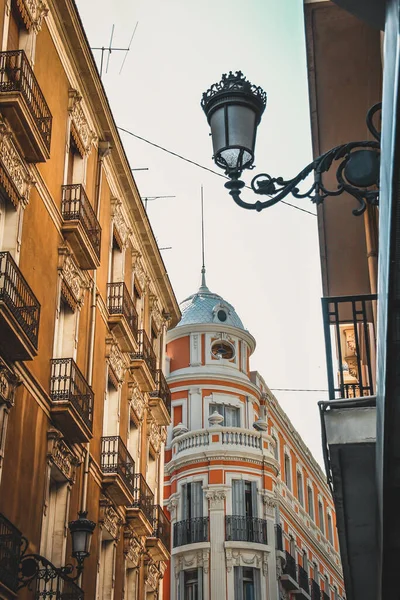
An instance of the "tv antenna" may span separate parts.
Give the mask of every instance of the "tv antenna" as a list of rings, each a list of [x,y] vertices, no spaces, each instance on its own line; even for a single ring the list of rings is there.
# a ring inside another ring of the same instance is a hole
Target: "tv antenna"
[[[138,25],[138,21],[137,21],[132,34],[127,48],[120,48],[112,46],[115,28],[115,24],[112,25],[110,40],[108,47],[103,46],[101,47],[94,47],[90,48],[94,51],[97,50],[101,51],[100,72],[100,78],[102,78],[103,73],[104,57],[104,53],[108,52],[106,64],[106,73],[108,73],[108,70],[111,53],[120,51],[125,52],[125,55],[120,69],[119,74],[121,74],[123,68],[135,34]]]
[[[146,212],[147,210],[147,205],[148,201],[152,201],[164,198],[174,198],[177,196],[173,196],[163,195],[162,196],[158,196],[148,197],[143,198],[143,202]]]

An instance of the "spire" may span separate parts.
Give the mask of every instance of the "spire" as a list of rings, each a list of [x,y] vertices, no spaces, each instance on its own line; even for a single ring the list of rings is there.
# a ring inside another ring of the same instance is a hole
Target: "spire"
[[[209,290],[206,284],[206,280],[205,275],[206,271],[205,266],[205,254],[204,231],[204,212],[203,189],[203,185],[201,185],[201,220],[202,242],[202,258],[201,281],[201,285],[199,289],[199,293],[209,293]]]

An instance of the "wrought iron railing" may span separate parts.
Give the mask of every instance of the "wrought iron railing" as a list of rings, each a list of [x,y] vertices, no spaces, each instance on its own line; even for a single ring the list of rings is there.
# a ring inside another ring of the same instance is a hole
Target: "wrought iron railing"
[[[107,290],[108,310],[111,315],[121,315],[125,317],[134,336],[135,340],[137,340],[138,332],[138,315],[132,299],[124,282],[120,282],[116,283],[108,283]]]
[[[121,438],[118,436],[107,436],[101,438],[101,468],[103,473],[112,474],[119,474],[132,493],[134,493],[135,487],[135,481],[134,477],[135,465],[134,461]]]
[[[282,552],[283,552],[283,539],[282,526],[279,524],[275,524],[275,529],[276,549]]]
[[[143,512],[147,519],[151,524],[153,523],[154,513],[154,495],[147,483],[142,474],[138,473],[134,475],[134,498],[133,507],[138,508]]]
[[[161,399],[167,409],[169,415],[171,415],[171,393],[169,387],[165,378],[161,370],[157,368],[155,378],[156,386],[156,390],[150,393],[150,397],[156,397]]]
[[[310,579],[310,592],[311,600],[321,600],[321,592],[319,584],[313,579]]]
[[[263,544],[267,544],[267,521],[263,519],[248,516],[228,515],[225,519],[226,534],[225,539],[228,541],[242,541]]]
[[[38,334],[40,314],[40,305],[33,292],[25,280],[14,260],[9,252],[0,252],[0,301],[5,303],[25,333],[36,349],[38,346]]]
[[[156,378],[156,374],[157,360],[156,355],[153,349],[150,341],[144,329],[138,330],[138,337],[139,345],[138,352],[131,354],[132,360],[144,360],[148,367],[154,380]]]
[[[308,595],[309,593],[309,579],[307,571],[300,565],[299,564],[297,568],[298,570],[298,583],[300,588],[304,590]]]
[[[322,299],[328,379],[329,399],[365,397],[375,395],[375,320],[377,295],[361,295],[357,296],[327,297]],[[337,360],[337,370],[335,367]]]
[[[92,430],[94,394],[82,373],[72,358],[58,358],[51,360],[51,368],[50,395],[53,402],[63,402],[67,401],[71,403],[77,411],[89,429]]]
[[[62,185],[62,215],[65,221],[75,220],[80,221],[85,231],[89,238],[98,259],[100,258],[101,234],[101,228],[94,211],[91,205],[84,189],[81,184]]]
[[[170,549],[170,539],[171,529],[170,522],[160,505],[156,505],[152,508],[154,509],[153,526],[153,537],[160,539],[164,546],[169,552]]]
[[[61,574],[56,572],[51,564],[52,563],[47,564],[47,562],[41,570],[41,578],[36,581],[35,600],[45,599],[58,600],[84,600],[84,592],[76,583]]]
[[[2,583],[12,591],[16,593],[18,582],[18,569],[20,560],[21,544],[21,540],[22,536],[19,530],[5,517],[0,512],[0,582]]]
[[[294,557],[287,551],[285,553],[285,563],[283,569],[283,574],[289,575],[294,581],[297,581],[296,562]]]
[[[40,135],[48,151],[50,151],[52,120],[52,116],[25,52],[22,50],[13,50],[9,51],[0,52],[0,92],[20,92],[25,100],[32,117],[40,133]]]
[[[209,517],[197,517],[195,518],[185,519],[174,524],[173,533],[173,546],[176,547],[188,544],[195,543],[205,542],[209,541]]]

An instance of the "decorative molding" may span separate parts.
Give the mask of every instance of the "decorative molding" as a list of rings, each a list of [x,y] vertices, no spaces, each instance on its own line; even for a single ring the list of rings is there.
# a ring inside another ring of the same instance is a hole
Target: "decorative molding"
[[[132,268],[134,273],[135,279],[139,282],[142,292],[145,292],[147,288],[148,277],[143,266],[141,253],[138,250],[134,249],[132,251]]]
[[[65,246],[58,248],[59,259],[58,262],[58,269],[63,281],[67,287],[67,292],[70,297],[66,298],[73,309],[78,305],[82,307],[84,300],[85,292],[91,288],[92,283],[87,274],[79,268],[70,250]]]
[[[179,494],[170,497],[167,505],[167,509],[169,512],[171,516],[171,521],[175,520],[177,516],[177,511],[179,504]]]
[[[114,540],[118,541],[120,536],[120,530],[123,520],[117,512],[113,505],[111,501],[104,497],[101,497],[100,501],[99,524],[103,526]]]
[[[122,201],[118,198],[111,198],[111,214],[113,221],[114,226],[120,239],[121,244],[123,248],[126,248],[130,235],[132,235],[132,231],[127,225],[127,221],[125,217],[122,212]]]
[[[279,504],[279,500],[276,494],[272,495],[266,490],[264,489],[260,491],[261,495],[265,513],[266,516],[274,516],[275,509]]]
[[[227,572],[231,572],[234,566],[252,566],[259,569],[262,566],[264,576],[268,571],[268,553],[264,552],[244,550],[238,549],[226,548],[225,551],[226,568]]]
[[[140,423],[143,421],[145,413],[147,409],[147,403],[144,397],[141,393],[137,384],[135,383],[129,383],[129,400],[131,409],[135,414],[137,422]]]
[[[133,567],[139,567],[141,557],[144,553],[144,545],[135,535],[134,530],[129,527],[125,527],[124,532],[124,553],[127,559],[132,563]]]
[[[47,16],[49,9],[47,3],[43,0],[17,0],[17,5],[25,25],[28,31],[32,30],[37,34],[41,29],[43,19]]]
[[[80,461],[64,441],[62,434],[56,428],[50,428],[47,433],[47,456],[50,462],[54,464],[65,478],[71,483],[75,483],[76,468]]]
[[[68,108],[71,118],[71,133],[82,155],[88,155],[90,152],[93,144],[97,142],[97,137],[94,131],[90,127],[82,105],[82,97],[76,89],[69,89],[69,104]]]
[[[166,437],[166,432],[165,428],[160,428],[155,421],[150,421],[148,425],[147,436],[148,434],[150,444],[156,454],[160,453],[162,445],[165,441]]]
[[[12,132],[4,120],[0,116],[0,162],[5,172],[0,172],[0,181],[10,198],[15,208],[18,208],[18,202],[20,202],[24,208],[28,205],[31,188],[35,181],[20,155],[14,143]]]
[[[206,498],[209,500],[210,510],[223,510],[224,506],[224,502],[227,496],[227,492],[228,486],[224,487],[218,486],[216,487],[212,487],[204,488]]]
[[[129,361],[126,354],[123,353],[114,337],[115,336],[111,336],[106,339],[106,357],[113,372],[115,377],[120,385],[124,380],[125,374],[129,366]]]
[[[22,383],[20,379],[0,357],[0,405],[5,403],[9,409],[14,405],[16,388]]]
[[[149,563],[147,566],[146,573],[146,577],[145,581],[147,586],[149,586],[152,590],[157,591],[159,586],[159,581],[161,577],[161,573],[157,567],[154,563]]]

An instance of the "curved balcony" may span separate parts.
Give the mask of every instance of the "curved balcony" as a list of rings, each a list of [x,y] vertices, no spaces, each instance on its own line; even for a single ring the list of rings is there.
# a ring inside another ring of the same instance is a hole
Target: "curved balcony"
[[[172,460],[188,457],[193,457],[197,452],[202,454],[206,451],[215,452],[222,452],[237,453],[245,458],[247,454],[252,458],[257,456],[261,459],[264,456],[268,456],[273,457],[272,438],[266,433],[244,428],[232,427],[213,426],[206,429],[201,429],[187,432],[176,437],[172,442]]]
[[[197,518],[185,519],[174,524],[173,533],[173,548],[188,544],[205,542],[209,542],[209,517],[195,517]]]
[[[236,515],[227,515],[225,518],[225,537],[226,541],[241,541],[260,544],[268,544],[267,533],[267,521],[256,517]]]

